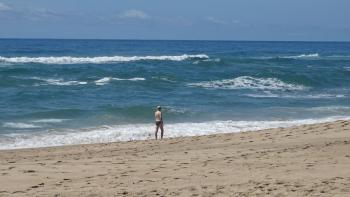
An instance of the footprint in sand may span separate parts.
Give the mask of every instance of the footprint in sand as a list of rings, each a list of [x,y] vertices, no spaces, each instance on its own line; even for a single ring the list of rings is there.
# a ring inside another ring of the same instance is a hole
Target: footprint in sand
[[[25,193],[24,191],[14,191],[12,194]]]
[[[23,173],[35,173],[37,171],[33,170],[24,170]]]
[[[37,188],[42,187],[46,184],[43,183],[40,183],[40,184],[32,186],[30,188],[34,189]]]

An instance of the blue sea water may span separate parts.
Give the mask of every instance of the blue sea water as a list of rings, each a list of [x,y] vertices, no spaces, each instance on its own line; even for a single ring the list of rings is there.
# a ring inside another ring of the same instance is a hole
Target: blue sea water
[[[167,137],[243,131],[320,122],[350,118],[350,42],[254,42],[232,41],[153,41],[131,40],[62,40],[0,39],[0,149],[22,148],[143,139],[153,138],[154,126],[154,108],[158,105],[163,106],[166,133]]]

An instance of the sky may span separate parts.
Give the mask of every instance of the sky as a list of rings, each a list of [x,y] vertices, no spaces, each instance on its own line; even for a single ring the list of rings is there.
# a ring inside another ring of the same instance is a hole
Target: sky
[[[44,38],[83,39],[144,39],[177,40],[243,40],[284,41],[350,41],[350,0],[344,0],[171,0],[49,0],[0,0],[0,38]]]

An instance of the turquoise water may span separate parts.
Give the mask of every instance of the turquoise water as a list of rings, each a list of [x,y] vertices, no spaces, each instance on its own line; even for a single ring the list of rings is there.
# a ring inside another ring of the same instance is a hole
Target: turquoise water
[[[153,108],[158,105],[163,106],[166,125],[166,136],[198,135],[223,132],[232,132],[344,119],[350,118],[350,43],[334,42],[247,42],[213,41],[152,41],[118,40],[51,40],[1,39],[0,44],[0,149],[116,141],[123,140],[146,139],[153,135]]]

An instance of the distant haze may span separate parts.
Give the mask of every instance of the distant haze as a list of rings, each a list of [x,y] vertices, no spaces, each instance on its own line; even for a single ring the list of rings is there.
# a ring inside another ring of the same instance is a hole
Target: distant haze
[[[291,1],[279,0],[178,0],[174,1],[164,0],[99,0],[62,0],[58,1],[32,0],[28,1],[18,0],[0,0],[0,38],[86,38],[109,39],[164,39],[187,40],[260,40],[317,41],[350,41],[350,0],[295,0]]]

